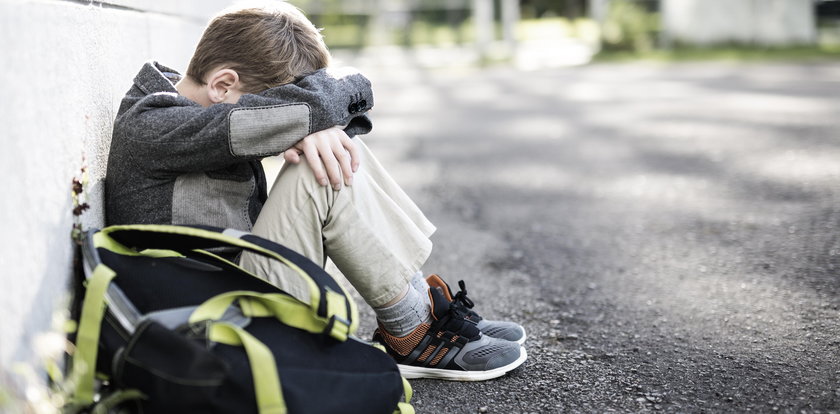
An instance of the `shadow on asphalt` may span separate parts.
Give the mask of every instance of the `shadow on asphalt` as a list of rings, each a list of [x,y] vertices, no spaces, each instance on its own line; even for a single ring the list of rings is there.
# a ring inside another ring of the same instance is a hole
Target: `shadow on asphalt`
[[[372,71],[378,98],[372,147],[400,140],[405,150],[387,166],[394,170],[420,165],[411,194],[438,226],[435,251],[425,270],[442,273],[452,283],[465,279],[480,311],[487,317],[520,320],[529,331],[529,362],[506,377],[478,384],[414,380],[418,412],[517,412],[758,411],[794,411],[827,412],[840,410],[840,282],[840,242],[837,235],[840,224],[840,142],[836,138],[840,107],[836,100],[840,65],[753,64],[603,65],[529,72],[503,68],[446,72],[419,70],[407,62],[396,70]]]

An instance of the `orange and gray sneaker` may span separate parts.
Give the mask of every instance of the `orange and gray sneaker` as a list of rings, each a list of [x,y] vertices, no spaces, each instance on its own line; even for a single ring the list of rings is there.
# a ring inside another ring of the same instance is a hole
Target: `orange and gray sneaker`
[[[438,288],[457,310],[458,313],[466,320],[476,325],[481,332],[488,336],[500,339],[516,342],[522,345],[526,339],[526,334],[524,328],[515,322],[486,320],[480,316],[472,309],[474,305],[473,301],[467,297],[467,292],[464,281],[459,281],[460,291],[453,295],[449,285],[444,282],[438,275],[432,274],[425,279],[431,288]]]
[[[432,323],[423,323],[411,333],[403,337],[391,336],[381,325],[374,333],[373,340],[382,344],[397,363],[402,375],[407,379],[420,378],[430,378],[460,381],[480,381],[499,377],[519,366],[527,359],[527,353],[518,343],[494,338],[481,333],[477,326],[465,319],[439,289],[431,288],[428,291],[431,301]]]

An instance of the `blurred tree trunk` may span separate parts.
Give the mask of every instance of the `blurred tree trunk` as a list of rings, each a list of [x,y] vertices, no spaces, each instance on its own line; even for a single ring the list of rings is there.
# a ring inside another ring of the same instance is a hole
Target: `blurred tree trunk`
[[[583,13],[584,6],[580,0],[564,0],[564,15],[572,20],[582,17]]]
[[[493,39],[493,0],[473,0],[473,17],[475,29],[476,42],[476,46],[481,56],[484,57],[488,50],[489,46]]]
[[[516,25],[520,18],[520,0],[502,0],[501,15],[503,30],[503,39],[510,49],[511,53],[515,50],[516,44]]]

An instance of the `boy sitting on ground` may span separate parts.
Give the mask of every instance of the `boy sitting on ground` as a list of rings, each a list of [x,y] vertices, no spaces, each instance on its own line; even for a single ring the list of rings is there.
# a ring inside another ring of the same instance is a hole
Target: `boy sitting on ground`
[[[387,173],[360,139],[351,137],[371,131],[371,122],[365,114],[374,105],[369,81],[358,73],[326,69],[331,58],[319,31],[295,7],[279,1],[250,8],[231,9],[215,17],[204,32],[184,76],[156,62],[145,63],[122,102],[114,126],[106,179],[106,210],[108,223],[201,224],[247,231],[282,244],[323,265],[329,257],[374,310],[379,324],[374,338],[383,343],[408,378],[426,377],[459,380],[482,380],[497,377],[524,363],[524,330],[516,323],[484,320],[475,313],[464,289],[455,295],[438,276],[423,277],[419,269],[431,253],[433,226]],[[284,266],[277,266],[257,255],[233,253],[230,258],[300,299],[310,298],[307,288]],[[287,161],[268,194],[261,158],[282,153]]]

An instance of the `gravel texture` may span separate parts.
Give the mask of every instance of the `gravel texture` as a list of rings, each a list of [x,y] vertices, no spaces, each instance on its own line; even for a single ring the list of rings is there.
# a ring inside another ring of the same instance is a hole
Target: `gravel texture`
[[[529,360],[520,368],[499,379],[471,384],[414,379],[415,406],[420,413],[694,412],[840,412],[840,126],[840,63],[748,64],[715,63],[598,65],[526,72],[506,68],[442,70],[417,67],[406,54],[398,58],[360,56],[348,59],[373,78],[377,101],[373,115],[375,130],[367,141],[440,229],[433,238],[436,248],[424,271],[439,273],[454,286],[462,278],[483,316],[519,321],[527,328]],[[362,327],[362,336],[372,332],[372,315]]]

